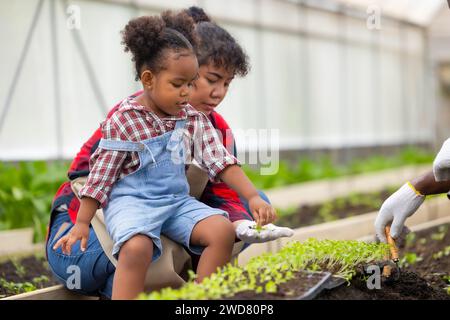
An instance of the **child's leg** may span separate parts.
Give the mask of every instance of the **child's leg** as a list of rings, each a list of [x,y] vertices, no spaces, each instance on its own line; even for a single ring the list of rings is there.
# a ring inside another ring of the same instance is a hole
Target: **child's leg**
[[[215,215],[205,218],[196,224],[192,232],[190,242],[194,245],[204,246],[205,248],[202,253],[197,268],[197,281],[200,282],[206,277],[216,271],[217,267],[223,266],[230,261],[235,238],[235,233],[233,225],[225,216]]]
[[[138,234],[124,243],[120,250],[117,267],[114,278],[112,299],[133,299],[137,297],[139,293],[143,292],[146,273],[151,262],[153,251],[153,243],[152,239],[145,235]]]

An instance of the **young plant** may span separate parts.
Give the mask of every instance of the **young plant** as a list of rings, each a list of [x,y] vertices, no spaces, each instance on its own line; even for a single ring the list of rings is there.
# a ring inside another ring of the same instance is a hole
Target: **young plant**
[[[416,240],[416,234],[414,232],[410,232],[412,233],[407,234],[405,238],[406,242],[406,247],[411,247],[415,244]]]
[[[14,163],[0,162],[0,229],[12,229],[30,227],[34,227],[34,241],[43,241],[45,237],[51,204],[55,193],[63,182],[67,180],[67,170],[69,166],[69,162],[53,162],[36,161],[32,162],[24,162]]]
[[[443,225],[445,226],[441,226],[438,228],[438,232],[432,234],[431,237],[433,240],[438,241],[442,241],[445,237],[448,230],[448,226]]]
[[[37,289],[35,285],[33,283],[29,282],[20,283],[10,282],[2,278],[0,278],[0,286],[11,292],[15,294],[19,294],[25,292],[29,292],[33,291]]]
[[[423,260],[423,258],[419,256],[418,257],[416,253],[405,253],[403,257],[401,259],[399,263],[401,268],[410,266],[412,265]]]
[[[191,280],[179,289],[165,288],[158,292],[153,292],[149,294],[141,294],[139,298],[144,299],[168,300],[175,299],[219,299],[233,296],[240,292],[252,290],[256,293],[271,293],[276,292],[279,285],[293,279],[295,272],[303,270],[312,271],[316,270],[331,271],[334,275],[349,280],[356,274],[357,267],[362,264],[374,263],[382,260],[387,253],[389,247],[385,244],[368,243],[356,241],[342,241],[310,239],[302,243],[294,241],[287,245],[277,253],[266,253],[252,259],[244,266],[228,264],[209,277],[204,279],[201,283],[196,283]]]
[[[449,256],[450,254],[450,246],[448,246],[446,247],[442,250],[434,254],[433,254],[432,258],[437,260],[440,259],[445,256]]]
[[[15,272],[18,276],[22,278],[23,277],[26,275],[26,270],[24,266],[16,259],[12,259],[11,261],[13,265],[15,268]]]

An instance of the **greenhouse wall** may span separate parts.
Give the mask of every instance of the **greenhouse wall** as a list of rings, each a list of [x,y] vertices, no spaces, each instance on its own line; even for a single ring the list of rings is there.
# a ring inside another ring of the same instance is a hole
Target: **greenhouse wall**
[[[244,134],[250,129],[278,129],[279,147],[282,151],[293,150],[347,149],[435,143],[435,106],[429,103],[433,91],[427,80],[430,75],[426,28],[382,15],[380,28],[368,28],[368,13],[323,1],[319,3],[269,0],[251,0],[165,1],[161,0],[117,1],[16,0],[0,2],[0,40],[3,44],[0,68],[0,158],[4,160],[72,158],[83,143],[98,126],[110,108],[127,95],[139,89],[139,83],[134,81],[134,73],[130,58],[121,45],[120,31],[131,18],[141,15],[158,13],[165,9],[185,8],[191,5],[199,5],[238,39],[250,57],[252,69],[247,78],[233,81],[229,94],[219,109],[233,129],[245,133],[237,136],[237,146],[242,151],[255,151],[256,144]]]

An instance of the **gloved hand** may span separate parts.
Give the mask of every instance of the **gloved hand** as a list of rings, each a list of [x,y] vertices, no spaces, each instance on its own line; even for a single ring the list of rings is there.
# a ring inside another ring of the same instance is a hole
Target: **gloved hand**
[[[436,181],[440,182],[441,181],[446,181],[450,180],[450,138],[444,142],[433,163],[433,170],[434,176]]]
[[[247,243],[258,243],[270,241],[283,237],[289,237],[293,235],[293,230],[289,228],[285,227],[279,227],[270,223],[266,225],[262,226],[263,230],[256,230],[256,221],[242,221],[236,229],[236,233],[238,238]]]
[[[387,242],[385,234],[385,226],[392,222],[391,227],[391,236],[395,239],[399,238],[403,228],[406,219],[417,211],[425,199],[425,196],[421,195],[411,184],[410,182],[407,182],[387,199],[385,200],[380,209],[375,221],[375,228],[378,239],[383,242]]]

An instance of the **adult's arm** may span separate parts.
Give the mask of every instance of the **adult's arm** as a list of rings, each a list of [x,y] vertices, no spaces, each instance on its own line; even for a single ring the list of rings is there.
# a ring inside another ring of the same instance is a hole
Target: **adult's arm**
[[[450,181],[436,181],[433,171],[424,174],[407,182],[387,199],[385,200],[380,209],[375,222],[375,228],[377,236],[381,241],[386,242],[385,229],[386,226],[391,223],[391,230],[390,234],[394,239],[399,238],[402,232],[404,224],[407,218],[413,215],[423,203],[427,195],[446,193],[450,190]]]

